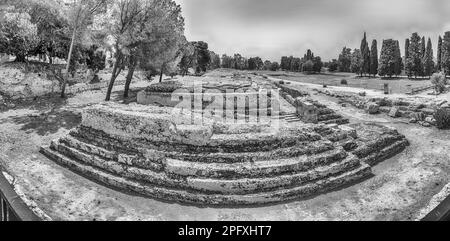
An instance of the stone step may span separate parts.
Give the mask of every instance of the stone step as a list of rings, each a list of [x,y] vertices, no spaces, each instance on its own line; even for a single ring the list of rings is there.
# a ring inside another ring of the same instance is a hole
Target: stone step
[[[361,143],[357,149],[352,152],[355,155],[360,158],[364,158],[385,148],[399,141],[407,140],[402,136],[400,135],[384,135],[386,136],[381,136],[381,137],[371,141],[363,143]]]
[[[170,151],[160,150],[156,147],[147,147],[144,145],[139,146],[123,141],[119,142],[116,140],[111,138],[107,139],[94,139],[88,140],[84,139],[75,133],[71,134],[77,138],[72,138],[85,143],[91,143],[95,146],[99,146],[105,149],[123,153],[131,152],[129,151],[134,149],[134,153],[147,153],[146,158],[155,163],[160,163],[160,160],[167,158],[176,159],[192,162],[219,163],[231,163],[252,162],[268,160],[278,158],[282,159],[295,157],[303,155],[313,155],[322,153],[328,151],[333,150],[334,146],[328,141],[303,142],[297,145],[265,152],[252,152],[230,153],[219,152],[215,153],[185,153],[177,151]]]
[[[110,151],[100,147],[84,142],[73,137],[69,135],[60,139],[60,142],[67,146],[75,149],[80,150],[88,154],[95,155],[107,160],[116,161],[120,163],[145,169],[148,169],[158,171],[162,170],[163,166],[161,165],[163,158],[160,156],[153,155],[152,158],[142,156],[142,154],[134,153],[130,152],[126,153],[119,153],[115,151]]]
[[[262,192],[271,190],[286,189],[295,186],[303,185],[315,181],[328,178],[354,169],[360,166],[360,161],[353,156],[347,158],[342,161],[325,166],[318,167],[304,172],[287,174],[279,176],[254,178],[230,179],[210,179],[190,177],[187,178],[188,185],[200,191],[207,192],[225,194],[246,194]]]
[[[167,159],[164,163],[166,172],[182,176],[193,176],[207,178],[222,178],[233,179],[246,177],[247,178],[274,176],[290,173],[291,174],[309,170],[316,167],[329,165],[329,164],[341,161],[347,157],[348,153],[341,149],[335,149],[318,155],[310,156],[305,155],[293,158],[268,160],[261,160],[253,162],[231,163],[204,163],[194,162],[172,159]]]
[[[409,142],[405,139],[394,142],[394,143],[391,144],[376,152],[374,152],[365,157],[361,159],[361,162],[364,162],[371,166],[373,166],[391,157],[392,157],[401,152],[408,146],[409,146]]]
[[[348,172],[322,180],[291,188],[254,194],[238,195],[204,194],[206,193],[193,192],[184,190],[172,189],[151,185],[110,174],[92,166],[77,162],[54,151],[47,147],[42,147],[41,152],[48,157],[58,163],[69,168],[74,171],[87,177],[92,178],[105,184],[126,191],[131,191],[153,198],[175,201],[185,203],[204,205],[260,205],[281,202],[303,198],[327,192],[363,179],[372,175],[370,166],[363,164],[358,168]]]
[[[103,159],[66,146],[62,143],[57,143],[53,142],[51,148],[68,157],[78,161],[101,169],[111,173],[117,175],[140,181],[147,182],[153,185],[165,186],[171,188],[179,188],[223,194],[226,193],[248,193],[280,188],[285,188],[290,186],[313,181],[321,178],[325,178],[331,175],[343,172],[355,167],[360,162],[354,156],[348,157],[344,160],[338,161],[326,166],[312,167],[309,170],[301,172],[294,172],[282,175],[266,177],[262,174],[256,178],[240,178],[229,176],[227,180],[221,179],[208,179],[192,176],[182,176],[170,170],[175,170],[169,167],[169,171],[162,172],[158,172],[142,169],[113,161]]]
[[[125,145],[124,149],[133,148],[137,146],[148,149],[154,149],[164,151],[170,151],[192,153],[215,153],[220,152],[233,153],[248,152],[269,151],[281,148],[291,147],[306,142],[311,142],[321,140],[321,136],[317,134],[300,130],[291,129],[287,130],[282,130],[276,133],[255,133],[233,134],[215,134],[208,140],[208,144],[202,145],[194,145],[182,143],[176,143],[154,142],[150,140],[140,140],[132,142],[126,139],[116,136],[109,135],[103,132],[88,128],[82,127],[70,133],[73,136],[84,139],[89,143],[95,144],[107,142],[110,143],[115,143],[115,146]]]
[[[347,124],[349,123],[349,119],[348,119],[341,117],[342,118],[338,118],[324,121],[320,121],[319,124],[336,124],[340,125]]]
[[[334,113],[332,113],[330,114],[318,115],[318,121],[325,121],[337,119],[342,118],[342,116],[338,114]]]

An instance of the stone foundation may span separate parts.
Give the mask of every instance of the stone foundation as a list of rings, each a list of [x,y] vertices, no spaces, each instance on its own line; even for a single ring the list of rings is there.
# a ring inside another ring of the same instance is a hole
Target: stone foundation
[[[189,118],[183,115],[172,116],[172,108],[134,105],[102,104],[84,109],[82,124],[67,136],[52,142],[50,146],[42,147],[41,151],[52,160],[70,169],[109,186],[151,197],[165,200],[205,205],[248,205],[276,203],[315,195],[344,186],[363,179],[372,175],[370,165],[399,152],[408,144],[407,140],[396,131],[377,125],[364,125],[344,126],[319,124],[294,126],[283,123],[277,131],[265,126],[226,124],[219,124],[213,121],[207,121],[202,125],[179,125],[173,119]]]

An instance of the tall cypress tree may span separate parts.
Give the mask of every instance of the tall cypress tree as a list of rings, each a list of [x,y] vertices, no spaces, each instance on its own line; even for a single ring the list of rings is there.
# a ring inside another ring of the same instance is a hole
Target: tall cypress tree
[[[408,64],[409,54],[410,40],[408,39],[406,39],[405,44],[405,64],[404,68],[407,76],[408,76],[408,79],[411,75],[411,73],[410,66]]]
[[[394,69],[395,75],[399,76],[401,74],[402,70],[402,60],[400,47],[399,42],[397,39],[394,43],[394,60],[396,60]]]
[[[442,48],[441,66],[442,70],[444,70],[446,76],[450,74],[450,32],[446,32],[443,39]]]
[[[364,32],[364,36],[361,42],[361,48],[360,46],[361,54],[361,62],[362,60],[361,67],[361,74],[369,74],[370,72],[370,51],[367,40],[366,33],[367,32]]]
[[[441,71],[442,67],[442,38],[440,35],[438,41],[437,58],[437,71]]]
[[[434,71],[433,51],[432,46],[431,40],[429,37],[428,40],[426,49],[426,53],[424,59],[424,75],[427,76],[431,76]]]
[[[370,53],[370,74],[374,76],[375,77],[378,72],[378,53],[377,44],[377,40],[373,40]]]
[[[422,66],[421,73],[420,73],[422,77],[425,76],[425,70],[424,72],[425,62],[426,46],[426,41],[424,36],[423,35],[421,42],[421,51],[420,49],[422,61]]]
[[[406,62],[407,68],[409,69],[411,77],[413,75],[416,77],[420,75],[423,71],[422,59],[421,48],[421,39],[418,33],[413,33],[410,40],[410,44],[408,50],[408,58]]]

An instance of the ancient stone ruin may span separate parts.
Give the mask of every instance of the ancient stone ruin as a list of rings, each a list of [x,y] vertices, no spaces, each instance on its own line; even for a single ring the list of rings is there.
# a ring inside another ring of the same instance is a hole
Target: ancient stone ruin
[[[274,127],[271,121],[273,116],[267,116],[267,122],[250,123],[224,122],[190,112],[184,112],[170,106],[163,106],[132,104],[128,105],[110,103],[87,107],[83,112],[82,124],[68,135],[52,142],[50,146],[42,147],[42,152],[56,162],[90,178],[116,188],[163,200],[205,205],[248,205],[276,203],[315,195],[354,183],[372,175],[371,166],[402,151],[408,144],[407,140],[395,130],[377,125],[341,125],[320,123],[321,115],[331,115],[324,112],[326,108],[318,103],[308,103],[307,108],[313,108],[317,116],[318,122],[288,122],[281,117],[277,122],[278,126]],[[201,120],[201,124],[191,125],[197,117]]]

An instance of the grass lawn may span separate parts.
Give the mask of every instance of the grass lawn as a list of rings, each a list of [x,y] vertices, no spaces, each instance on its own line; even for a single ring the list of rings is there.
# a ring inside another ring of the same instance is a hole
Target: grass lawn
[[[427,86],[431,84],[430,80],[426,79],[422,79],[412,80],[405,78],[382,79],[378,77],[377,78],[359,77],[354,74],[350,73],[326,73],[309,75],[301,73],[293,72],[289,72],[279,71],[275,72],[267,71],[260,71],[263,73],[274,77],[291,81],[303,82],[304,83],[321,84],[319,85],[325,84],[329,86],[345,86],[365,89],[382,90],[384,89],[384,84],[388,83],[392,93],[407,93],[409,89],[408,85],[411,85],[412,88],[424,86]],[[344,79],[347,80],[348,85],[342,85],[340,81]]]

